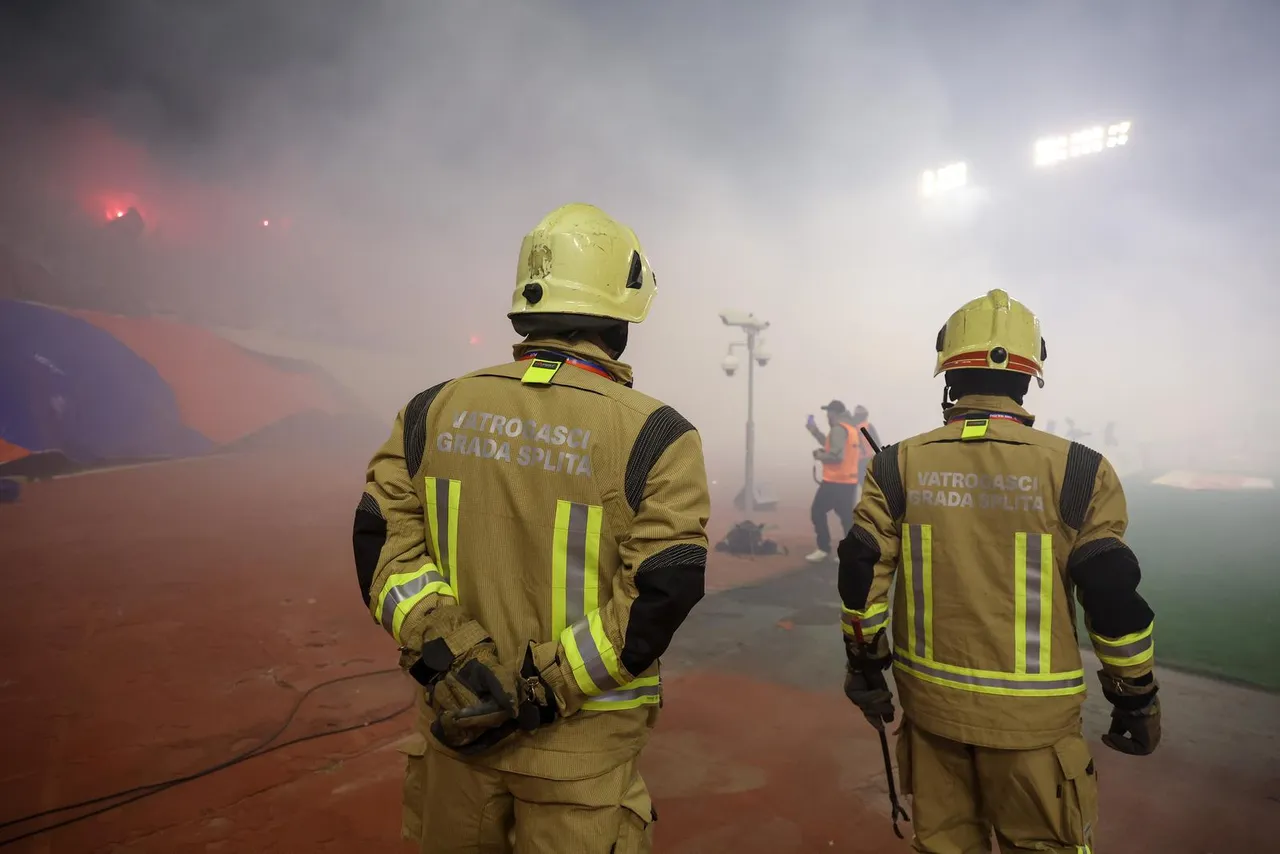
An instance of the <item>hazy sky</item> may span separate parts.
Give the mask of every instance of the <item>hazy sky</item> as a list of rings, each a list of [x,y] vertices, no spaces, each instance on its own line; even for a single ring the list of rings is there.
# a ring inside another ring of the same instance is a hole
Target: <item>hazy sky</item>
[[[1047,386],[1029,404],[1047,417],[1073,416],[1100,437],[1106,420],[1119,420],[1121,441],[1148,443],[1167,460],[1270,454],[1280,368],[1272,341],[1280,316],[1273,225],[1280,213],[1280,172],[1272,162],[1280,112],[1273,85],[1280,70],[1280,6],[1266,0],[1101,2],[683,2],[223,0],[9,1],[0,10],[0,150],[7,159],[9,222],[33,194],[79,201],[128,197],[147,215],[155,245],[182,246],[165,254],[165,281],[253,296],[265,326],[339,316],[350,337],[407,354],[370,380],[403,395],[506,354],[508,302],[519,239],[546,211],[571,199],[596,203],[637,229],[659,277],[659,299],[628,350],[641,387],[673,403],[701,427],[714,458],[731,462],[739,455],[745,384],[718,369],[732,333],[715,319],[721,307],[749,309],[774,322],[767,338],[775,359],[758,377],[759,437],[767,464],[781,471],[808,466],[804,416],[833,396],[867,405],[889,439],[936,423],[940,381],[931,380],[934,335],[952,309],[991,287],[1003,286],[1042,315],[1050,352]],[[1045,173],[1029,166],[1035,137],[1122,119],[1135,122],[1130,146]],[[967,159],[974,191],[934,206],[915,196],[920,169]],[[289,226],[263,234],[262,218]]]

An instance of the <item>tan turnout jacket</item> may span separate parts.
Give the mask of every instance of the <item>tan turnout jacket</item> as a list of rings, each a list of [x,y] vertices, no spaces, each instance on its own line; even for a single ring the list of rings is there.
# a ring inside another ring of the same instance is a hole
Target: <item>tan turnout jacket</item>
[[[1120,549],[1127,524],[1126,501],[1114,468],[1100,454],[1011,418],[984,417],[997,410],[1030,421],[1030,415],[1005,398],[964,397],[947,416],[962,419],[888,447],[872,461],[850,535],[870,539],[881,555],[865,602],[844,602],[845,634],[868,640],[889,622],[897,687],[905,715],[928,731],[960,742],[998,748],[1041,748],[1078,729],[1086,682],[1078,646],[1071,566],[1102,546]],[[1131,678],[1151,672],[1153,664],[1151,625],[1118,639],[1088,632],[1107,672]]]
[[[565,717],[531,735],[519,734],[477,761],[505,770],[562,780],[597,775],[636,755],[655,719],[662,693],[657,658],[703,589],[709,500],[700,436],[676,411],[629,387],[631,369],[590,344],[550,340],[517,344],[513,362],[479,370],[421,393],[397,417],[390,437],[370,462],[362,508],[385,518],[387,532],[368,591],[371,615],[393,636],[410,664],[422,646],[425,616],[440,603],[457,601],[493,638],[503,661],[518,667],[530,639],[537,642],[537,663],[548,669]],[[525,354],[553,352],[571,357],[568,362],[520,361]]]

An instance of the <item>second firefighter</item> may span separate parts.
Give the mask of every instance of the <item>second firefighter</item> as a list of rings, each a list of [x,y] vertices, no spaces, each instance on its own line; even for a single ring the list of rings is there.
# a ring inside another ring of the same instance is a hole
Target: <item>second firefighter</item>
[[[897,745],[902,789],[913,796],[914,851],[930,854],[989,851],[993,832],[1002,852],[1049,851],[1082,854],[1092,851],[1098,800],[1094,762],[1081,731],[1086,680],[1076,635],[1076,601],[1082,606],[1088,634],[1100,660],[1102,691],[1113,707],[1111,731],[1103,739],[1107,746],[1127,754],[1148,755],[1160,741],[1160,710],[1153,670],[1153,613],[1139,593],[1139,561],[1124,540],[1128,514],[1120,481],[1108,460],[1086,446],[1036,430],[1023,402],[1032,378],[1041,383],[1047,350],[1035,315],[997,289],[957,310],[937,335],[936,374],[945,374],[944,426],[884,448],[871,462],[851,532],[839,547],[839,585],[849,666],[845,692],[875,725],[892,721],[895,712],[884,670],[893,666],[904,714]]]

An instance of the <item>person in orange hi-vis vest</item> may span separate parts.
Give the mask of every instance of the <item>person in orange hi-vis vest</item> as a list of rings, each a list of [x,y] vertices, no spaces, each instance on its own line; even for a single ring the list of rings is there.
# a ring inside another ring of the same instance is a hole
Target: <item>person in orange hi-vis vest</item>
[[[814,527],[817,549],[805,557],[811,563],[821,563],[833,556],[827,517],[829,513],[835,513],[841,525],[841,537],[849,530],[861,480],[872,451],[860,431],[863,426],[874,434],[867,420],[867,410],[860,405],[851,413],[841,400],[833,400],[821,408],[827,413],[829,432],[825,435],[819,430],[812,415],[808,418],[807,429],[822,446],[814,450],[813,457],[821,463],[822,477],[811,508],[811,519]]]

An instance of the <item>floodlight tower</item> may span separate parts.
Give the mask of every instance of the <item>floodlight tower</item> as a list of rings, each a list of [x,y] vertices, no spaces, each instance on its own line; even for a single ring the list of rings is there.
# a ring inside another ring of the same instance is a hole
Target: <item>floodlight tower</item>
[[[759,334],[770,325],[767,321],[760,320],[750,313],[727,310],[720,313],[720,318],[725,325],[741,328],[745,333],[745,340],[731,343],[721,366],[727,376],[733,377],[741,363],[733,351],[739,348],[745,348],[747,353],[747,383],[748,391],[745,460],[745,481],[743,491],[735,500],[735,505],[748,513],[758,510],[773,510],[777,500],[762,495],[755,482],[754,449],[754,371],[756,366],[764,367],[772,357]]]

